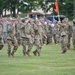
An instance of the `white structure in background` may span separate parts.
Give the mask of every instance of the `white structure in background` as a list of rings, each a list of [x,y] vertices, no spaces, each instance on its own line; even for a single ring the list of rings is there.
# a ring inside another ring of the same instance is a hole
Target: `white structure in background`
[[[30,4],[26,2],[23,1],[25,0],[19,0],[19,2],[23,2],[23,4],[28,5]]]
[[[45,14],[44,11],[40,8],[35,9],[37,10],[32,10],[32,12],[39,12],[43,14]],[[50,9],[46,14],[51,14],[53,12],[53,8],[50,8]]]

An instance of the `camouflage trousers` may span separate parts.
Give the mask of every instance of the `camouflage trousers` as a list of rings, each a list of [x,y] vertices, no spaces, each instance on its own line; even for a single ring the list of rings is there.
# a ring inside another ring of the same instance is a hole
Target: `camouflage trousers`
[[[70,49],[70,46],[71,34],[68,34],[68,47],[67,45],[68,49]]]
[[[63,51],[67,50],[68,40],[68,35],[64,35],[66,36],[61,37],[61,47]]]
[[[33,40],[30,38],[28,38],[22,37],[22,42],[23,50],[23,54],[26,55],[26,52],[29,51],[30,52],[33,46]],[[28,47],[28,49],[26,49],[26,44]]]
[[[75,36],[73,34],[72,39],[73,45],[74,51],[75,49]]]
[[[47,34],[47,44],[50,44],[51,42],[50,38],[50,34]]]
[[[17,32],[16,35],[17,40],[18,44],[18,45],[22,44],[21,34]]]
[[[12,52],[14,54],[18,48],[18,46],[17,39],[15,38],[11,39],[7,39],[7,44],[8,48],[7,52],[8,56],[10,56]],[[11,53],[11,51],[13,45],[13,49]]]
[[[42,40],[38,39],[35,39],[35,43],[36,47],[35,51],[38,53],[39,56],[42,48]]]
[[[54,43],[57,44],[59,43],[59,34],[55,34],[53,35],[54,39]]]
[[[0,42],[0,49],[1,51],[4,45],[3,39],[1,37]]]

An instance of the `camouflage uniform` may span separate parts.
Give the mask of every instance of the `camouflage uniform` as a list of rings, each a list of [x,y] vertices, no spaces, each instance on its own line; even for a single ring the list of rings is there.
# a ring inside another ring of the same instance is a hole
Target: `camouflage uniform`
[[[68,39],[68,45],[67,46],[69,50],[70,48],[70,42],[72,35],[72,25],[68,23],[69,27],[68,32],[69,30]]]
[[[72,32],[72,38],[74,50],[75,50],[75,20],[73,20]]]
[[[48,25],[48,29],[47,38],[47,44],[50,44],[52,41],[51,37],[52,38],[51,32],[52,34],[52,30],[51,23],[46,24]]]
[[[68,43],[67,48],[70,49],[70,40],[72,36],[72,26],[71,22],[68,21],[68,18],[65,18],[65,23],[69,26],[68,31]]]
[[[48,26],[49,28],[48,24],[45,24],[44,22],[44,30],[47,37],[47,39],[45,39],[45,44],[48,44],[49,36],[49,30]]]
[[[68,24],[64,23],[64,19],[62,24],[60,24],[60,31],[61,43],[61,47],[63,51],[62,53],[65,53],[66,52],[68,48],[67,49],[68,42],[68,38],[69,30],[68,32],[69,27]]]
[[[27,52],[25,53],[29,56],[30,56],[30,52],[33,46],[34,40],[34,33],[33,24],[32,24],[29,22],[25,27],[25,33],[28,40],[27,42],[28,48]]]
[[[42,40],[44,36],[46,39],[46,36],[43,31],[42,26],[42,25],[35,24],[34,28],[35,34],[35,35],[34,39],[35,37],[34,42],[36,46],[36,48],[34,52],[33,52],[36,57],[37,53],[39,57],[40,55],[40,54],[43,44],[43,40]]]
[[[54,43],[57,44],[59,43],[59,31],[60,27],[58,23],[56,23],[54,27],[54,36],[53,34],[54,38]]]
[[[1,51],[4,45],[3,39],[2,30],[2,28],[3,30],[2,25],[0,21],[0,49]]]
[[[23,52],[24,57],[26,54],[26,42],[25,29],[25,25],[26,24],[22,23],[21,28],[21,36],[22,40]]]
[[[33,46],[33,41],[34,41],[33,37],[34,37],[33,25],[32,25],[29,23],[23,23],[21,26],[21,34],[22,40],[23,52],[24,56],[27,54],[29,56],[31,55],[29,54]],[[28,50],[26,52],[26,45],[28,45]]]
[[[15,27],[16,35],[15,33],[19,46],[21,43],[21,26],[22,22],[21,24],[20,20],[16,20],[18,21],[15,23]]]
[[[12,23],[8,25],[8,35],[7,39],[8,51],[8,56],[12,55],[13,57],[14,55],[14,54],[16,51],[18,47],[17,40],[15,36],[15,29]],[[11,53],[11,48],[12,44],[14,46],[12,51]]]

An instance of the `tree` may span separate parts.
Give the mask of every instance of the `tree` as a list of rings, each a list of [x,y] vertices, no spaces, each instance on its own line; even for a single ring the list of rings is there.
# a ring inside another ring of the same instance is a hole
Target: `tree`
[[[16,9],[20,12],[25,13],[30,12],[34,9],[35,11],[37,8],[38,7],[42,8],[42,9],[45,13],[49,11],[51,7],[52,8],[53,7],[54,9],[54,4],[53,3],[57,0],[0,0],[0,7],[1,5],[0,10],[0,14],[2,14],[3,10],[7,11],[5,10],[10,10],[11,11],[11,15],[14,17],[16,17]],[[71,0],[58,0],[59,6],[59,13],[64,15],[71,19],[73,18],[73,2],[75,1]],[[24,4],[23,1],[28,3],[28,5]],[[54,12],[53,12],[53,13],[57,14]],[[51,4],[52,4],[52,5],[51,6]]]
[[[53,7],[54,0],[38,0],[39,4],[39,5],[45,13],[45,15],[47,11],[48,12],[49,11],[51,7]]]
[[[59,4],[59,10],[60,14],[66,15],[68,18],[72,19],[73,17],[73,0],[58,0]]]

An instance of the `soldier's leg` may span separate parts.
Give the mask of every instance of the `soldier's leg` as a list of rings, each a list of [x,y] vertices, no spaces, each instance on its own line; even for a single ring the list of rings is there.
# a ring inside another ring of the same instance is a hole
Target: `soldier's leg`
[[[52,34],[50,34],[50,43],[52,43]]]
[[[7,40],[7,44],[8,48],[7,53],[10,58],[11,52],[11,40]]]
[[[18,49],[18,45],[14,45],[13,50],[11,53],[12,56],[14,56],[14,54],[17,50]]]
[[[37,53],[39,57],[40,56],[41,48],[42,48],[40,40],[36,40],[36,50],[33,52],[36,57]]]
[[[68,45],[67,46],[69,50],[70,48],[70,41],[71,37],[72,36],[68,35]]]
[[[30,56],[30,52],[33,46],[33,44],[29,44],[28,47],[28,49],[26,53],[29,57]]]
[[[34,56],[36,56],[38,54],[38,50],[39,48],[37,44],[36,47],[35,51],[33,51]]]
[[[1,51],[4,45],[0,45],[0,49]]]
[[[66,52],[68,48],[67,49],[68,40],[66,35],[63,39],[63,52],[61,53],[65,53]]]
[[[22,40],[19,36],[17,39],[18,45],[21,45],[22,44]]]
[[[56,34],[56,44],[60,43],[59,42],[59,36],[60,35]]]
[[[50,36],[48,34],[47,39],[47,44],[50,44]]]
[[[22,42],[23,50],[23,55],[26,56],[26,42],[25,38],[22,38]]]
[[[64,50],[64,37],[61,37],[61,45],[62,53],[66,52]]]
[[[42,46],[39,45],[37,51],[39,57],[41,52]]]
[[[17,39],[15,38],[11,41],[13,42],[13,46],[14,46],[12,51],[11,54],[13,56],[15,55],[13,54],[17,51],[18,47]]]
[[[28,41],[28,49],[26,53],[29,57],[30,56],[30,52],[32,49],[34,41],[33,38],[29,38]]]
[[[53,35],[54,41],[55,45],[56,43],[56,34]]]
[[[36,50],[33,52],[36,57],[37,53],[39,57],[41,52],[42,47],[38,45],[37,44]]]
[[[0,49],[1,51],[4,45],[3,39],[0,39]]]
[[[35,38],[34,43],[36,47],[36,48],[33,52],[34,56],[38,55],[37,54],[37,47],[38,49],[37,44],[37,38],[36,40]]]
[[[75,51],[75,40],[73,38],[73,47]]]

